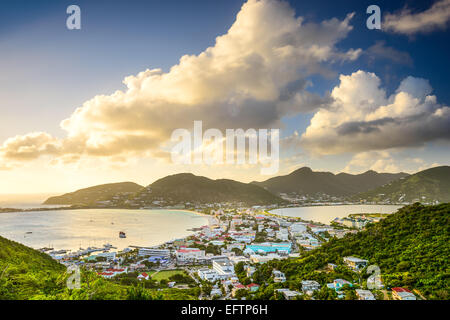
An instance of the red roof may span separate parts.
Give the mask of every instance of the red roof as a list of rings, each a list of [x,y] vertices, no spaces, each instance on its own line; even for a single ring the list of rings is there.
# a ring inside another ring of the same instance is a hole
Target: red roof
[[[104,276],[102,275],[109,276],[115,274],[112,272],[100,272],[102,273],[98,273],[96,274],[101,275]]]
[[[123,269],[117,269],[109,268],[111,269],[107,269],[106,271],[111,272],[123,272],[126,270],[122,268]]]
[[[259,287],[259,285],[254,283],[250,283],[252,284],[247,285],[248,288],[255,287]]]
[[[144,272],[143,273],[142,272],[140,276],[147,277],[148,277],[148,274]]]
[[[407,292],[411,293],[412,292],[407,289],[400,287],[395,287],[391,289],[393,290],[391,291],[400,292]]]

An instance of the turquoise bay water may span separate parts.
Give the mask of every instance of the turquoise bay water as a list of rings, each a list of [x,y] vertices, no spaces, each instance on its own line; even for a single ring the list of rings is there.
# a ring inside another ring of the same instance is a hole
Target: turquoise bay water
[[[105,244],[109,243],[120,249],[133,245],[140,246],[151,246],[161,244],[167,241],[188,236],[194,232],[186,230],[209,224],[207,218],[193,212],[177,210],[135,210],[113,209],[87,209],[85,210],[63,210],[31,212],[0,213],[0,236],[10,239],[34,248],[51,247],[55,249],[75,250],[92,246],[101,247]],[[119,231],[124,231],[128,238],[119,238]]]
[[[276,209],[271,211],[271,213],[286,216],[303,218],[303,220],[312,221],[328,224],[337,217],[342,218],[348,216],[349,214],[366,213],[381,213],[388,214],[396,212],[396,211],[403,206],[393,205],[336,205],[332,206],[321,206],[299,207]]]

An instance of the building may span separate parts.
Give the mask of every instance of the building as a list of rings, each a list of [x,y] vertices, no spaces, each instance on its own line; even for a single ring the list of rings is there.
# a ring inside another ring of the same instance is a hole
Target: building
[[[260,255],[256,254],[250,255],[250,261],[253,263],[257,263],[262,264],[275,259],[281,260],[286,258],[289,256],[281,256],[277,254],[273,253],[265,255]]]
[[[395,287],[393,288],[392,289],[392,296],[394,300],[416,300],[416,297],[412,292],[407,289],[399,287]]]
[[[200,278],[200,279],[211,282],[214,282],[218,280],[221,280],[221,278],[217,272],[216,270],[208,268],[202,268],[197,271],[197,273]]]
[[[185,262],[189,261],[193,261],[203,259],[205,258],[205,251],[197,248],[184,248],[182,249],[176,250],[176,256],[177,260]]]
[[[240,262],[244,262],[242,263],[246,264],[250,262],[250,259],[243,256],[233,256],[229,257],[229,258],[234,265],[235,265]]]
[[[368,290],[358,289],[355,290],[358,300],[376,300],[372,292]]]
[[[254,273],[256,270],[256,268],[251,266],[247,266],[246,271],[247,278],[248,277],[252,277]]]
[[[350,282],[346,280],[342,279],[336,279],[331,283],[327,284],[327,287],[333,289],[335,289],[335,291],[339,291],[340,289],[344,287],[344,285],[348,285],[351,287],[354,285]]]
[[[319,290],[321,286],[320,285],[317,281],[309,280],[305,280],[301,282],[302,286],[302,290],[304,294],[305,293],[309,295],[312,295],[314,291],[315,291]]]
[[[235,283],[231,286],[233,287],[231,293],[234,298],[238,290],[248,290],[248,288],[244,285],[243,285],[240,283]]]
[[[285,282],[286,280],[285,274],[280,271],[276,270],[273,270],[274,283],[275,282]]]
[[[150,276],[146,273],[145,272],[141,273],[140,275],[138,275],[137,279],[141,281],[144,280],[149,280]]]
[[[276,291],[282,294],[286,300],[293,300],[298,296],[302,294],[296,291],[293,291],[289,289],[276,289]]]
[[[275,252],[288,254],[291,252],[291,248],[292,244],[290,242],[288,243],[275,243],[265,242],[267,243],[263,243],[252,245],[247,245],[245,250],[251,254],[252,253],[277,253]]]
[[[252,292],[258,291],[257,290],[261,287],[258,284],[252,283],[248,285],[247,284],[247,288]]]
[[[101,273],[96,273],[99,275],[103,277],[104,278],[105,278],[109,279],[114,277],[115,275],[115,273],[113,272],[99,272]]]
[[[167,259],[170,258],[170,250],[164,249],[143,248],[140,248],[138,252],[138,255],[141,256],[146,256],[151,257],[155,256],[159,257],[163,257]]]
[[[115,260],[116,258],[116,252],[101,252],[103,253],[99,253],[98,252],[97,257],[103,257],[107,259],[108,261],[111,260]]]
[[[344,257],[343,260],[345,264],[355,271],[359,271],[359,270],[364,268],[368,265],[368,261],[356,257],[350,256],[346,257]]]
[[[212,261],[212,265],[213,268],[220,276],[225,277],[230,277],[234,275],[234,266],[232,262],[228,259],[220,259]]]

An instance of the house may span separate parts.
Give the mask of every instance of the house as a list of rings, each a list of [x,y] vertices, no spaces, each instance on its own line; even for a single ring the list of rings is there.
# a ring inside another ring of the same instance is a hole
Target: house
[[[286,280],[285,274],[277,270],[273,270],[274,283],[275,282],[285,282]]]
[[[118,269],[112,268],[106,269],[106,272],[110,272],[114,273],[114,276],[125,273],[129,272],[128,271],[128,267],[124,268],[120,268]]]
[[[357,271],[364,268],[368,265],[368,261],[356,257],[350,256],[343,258],[344,263],[352,269],[352,270]]]
[[[246,273],[247,277],[252,277],[252,276],[256,270],[256,268],[251,266],[248,266],[246,269]]]
[[[247,290],[247,287],[238,282],[239,283],[235,283],[231,286],[233,286],[232,291],[231,290],[232,297],[236,297],[235,296],[238,290]]]
[[[286,300],[293,300],[298,296],[302,294],[296,291],[293,291],[289,289],[276,289],[276,291],[282,294]]]
[[[247,288],[252,292],[258,291],[257,290],[261,287],[258,284],[252,283],[248,285],[247,284]]]
[[[137,278],[137,279],[141,281],[144,280],[149,280],[150,276],[146,273],[144,272],[140,274],[139,274]]]
[[[305,293],[309,295],[312,295],[314,291],[315,291],[319,290],[321,286],[320,285],[317,281],[309,280],[305,280],[301,282],[302,286],[302,290],[304,294]]]
[[[392,296],[394,300],[416,300],[416,297],[412,292],[407,289],[399,287],[395,287],[393,288],[392,289]]]
[[[99,275],[103,277],[104,278],[110,279],[114,277],[115,275],[115,273],[113,272],[99,272],[101,273],[96,273]]]
[[[336,279],[332,282],[334,283],[328,283],[327,286],[328,288],[335,289],[335,291],[339,291],[340,289],[344,287],[344,285],[348,285],[351,287],[354,285],[350,282],[346,280],[342,279]]]
[[[376,300],[372,292],[368,290],[358,289],[355,290],[358,300]]]

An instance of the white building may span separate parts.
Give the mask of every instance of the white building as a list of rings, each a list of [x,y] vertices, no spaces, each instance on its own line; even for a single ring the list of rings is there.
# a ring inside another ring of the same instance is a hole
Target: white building
[[[185,262],[188,261],[193,261],[203,259],[205,258],[205,251],[197,248],[184,248],[176,251],[176,256],[177,260]]]
[[[142,248],[140,248],[138,252],[138,255],[141,256],[151,256],[168,257],[166,258],[170,257],[170,250],[164,249],[143,248]]]
[[[359,300],[376,300],[372,292],[368,290],[358,289],[355,290],[357,296]]]
[[[197,271],[197,273],[200,278],[200,279],[211,282],[214,282],[221,279],[221,278],[215,269],[203,268]]]
[[[286,280],[285,274],[280,271],[276,270],[273,270],[274,283],[275,282],[285,282]]]
[[[296,296],[302,295],[299,292],[290,290],[291,289],[276,289],[276,291],[281,293],[287,301],[288,300],[294,300]]]
[[[345,264],[346,264],[355,271],[362,269],[367,266],[368,262],[367,260],[364,260],[356,257],[350,256],[342,258]]]
[[[229,259],[217,259],[219,260],[214,260],[212,264],[213,268],[219,275],[223,277],[227,277],[227,278],[235,275],[234,272],[234,266]]]
[[[307,294],[310,295],[312,295],[314,291],[315,291],[319,290],[321,286],[320,285],[317,281],[309,280],[305,280],[301,282],[302,284],[302,291]]]

